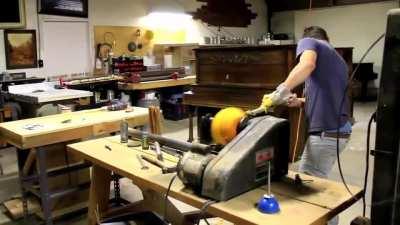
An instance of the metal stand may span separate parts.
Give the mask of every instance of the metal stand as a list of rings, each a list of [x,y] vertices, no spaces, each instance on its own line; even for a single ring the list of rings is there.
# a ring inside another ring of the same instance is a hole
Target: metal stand
[[[193,118],[195,109],[192,109],[195,107],[189,106],[189,133],[188,142],[192,143],[194,140],[194,123]]]
[[[280,207],[278,202],[276,198],[272,195],[271,190],[271,160],[269,160],[268,163],[268,171],[267,186],[268,194],[264,195],[259,201],[257,206],[259,211],[263,213],[270,214],[275,214],[279,212],[280,211]]]
[[[41,200],[43,213],[44,215],[46,225],[52,225],[53,223],[52,219],[51,206],[51,197],[49,188],[48,183],[48,179],[46,165],[46,152],[42,149],[44,148],[38,148],[37,151],[37,162],[39,170],[39,179]]]
[[[88,168],[92,165],[89,163],[81,163],[55,169],[48,169],[46,161],[46,151],[50,151],[42,147],[38,147],[36,150],[36,161],[38,170],[38,174],[28,175],[23,173],[23,169],[29,150],[17,150],[18,163],[20,183],[21,183],[21,189],[23,205],[24,218],[27,219],[28,213],[27,197],[29,193],[33,194],[40,198],[45,222],[46,225],[50,225],[54,224],[52,214],[52,204],[54,199],[75,193],[90,187],[90,183],[79,184],[79,185],[59,190],[50,190],[49,185],[49,177],[54,177],[64,175],[76,171]],[[39,189],[34,186],[39,181]]]
[[[3,167],[1,163],[0,164],[0,174],[1,176],[4,175]],[[1,155],[0,157],[1,159]]]
[[[20,185],[21,191],[21,195],[23,207],[23,214],[25,222],[27,221],[28,213],[29,213],[28,210],[27,195],[28,193],[24,186],[23,171],[23,169],[24,163],[26,159],[26,155],[22,154],[27,152],[21,150],[17,150],[17,154],[18,168]]]
[[[267,181],[268,195],[270,196],[272,195],[271,190],[271,160],[269,160],[268,163],[268,177]]]

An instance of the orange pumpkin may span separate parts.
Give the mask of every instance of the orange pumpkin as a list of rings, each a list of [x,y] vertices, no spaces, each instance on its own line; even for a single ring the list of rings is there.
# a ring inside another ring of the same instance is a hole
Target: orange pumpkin
[[[212,122],[211,127],[211,134],[213,139],[216,144],[220,144],[225,145],[231,141],[232,139],[236,137],[237,133],[237,128],[241,120],[245,115],[245,111],[239,108],[231,107],[220,110],[215,116]]]

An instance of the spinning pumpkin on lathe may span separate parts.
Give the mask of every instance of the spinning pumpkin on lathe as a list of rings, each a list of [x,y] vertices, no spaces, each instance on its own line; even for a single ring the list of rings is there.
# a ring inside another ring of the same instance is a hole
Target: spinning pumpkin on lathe
[[[217,113],[214,118],[211,125],[211,135],[215,143],[225,145],[231,141],[237,134],[237,129],[242,119],[245,115],[245,111],[240,108],[230,107],[222,110]]]

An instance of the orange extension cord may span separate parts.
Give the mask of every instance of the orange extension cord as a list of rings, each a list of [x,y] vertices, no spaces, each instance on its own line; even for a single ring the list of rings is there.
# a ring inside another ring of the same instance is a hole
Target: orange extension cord
[[[296,155],[299,142],[300,137],[300,133],[301,123],[303,115],[303,109],[301,106],[299,109],[300,113],[299,111],[299,117],[297,126],[296,135],[296,139],[294,147],[294,151],[292,157],[292,163],[294,163],[296,159]]]

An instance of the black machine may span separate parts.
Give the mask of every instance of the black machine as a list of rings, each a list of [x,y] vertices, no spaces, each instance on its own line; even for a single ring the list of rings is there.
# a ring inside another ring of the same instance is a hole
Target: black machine
[[[219,201],[225,201],[248,191],[266,184],[268,177],[268,161],[272,162],[271,179],[278,179],[286,175],[288,170],[290,126],[287,120],[278,118],[271,116],[257,116],[259,117],[249,118],[242,127],[240,132],[237,136],[221,149],[213,145],[197,144],[174,140],[152,134],[147,134],[150,141],[156,141],[163,146],[183,152],[183,156],[180,160],[176,169],[178,176],[186,186],[191,188],[199,195],[211,199]],[[136,138],[140,138],[144,134],[140,131],[129,128],[129,134]],[[168,168],[161,166],[166,171]]]
[[[193,152],[188,152],[183,156],[178,165],[178,175],[184,184],[191,187],[202,196],[220,201],[225,201],[245,192],[266,184],[268,167],[267,166],[268,161],[272,160],[272,179],[278,179],[286,175],[288,171],[289,145],[290,130],[288,120],[278,118],[271,116],[255,117],[248,121],[244,129],[216,155]]]
[[[375,157],[372,202],[371,215],[371,221],[373,225],[400,225],[400,125],[400,8],[389,11],[384,54],[381,81],[379,93],[377,116],[377,122],[376,145],[373,153]]]

